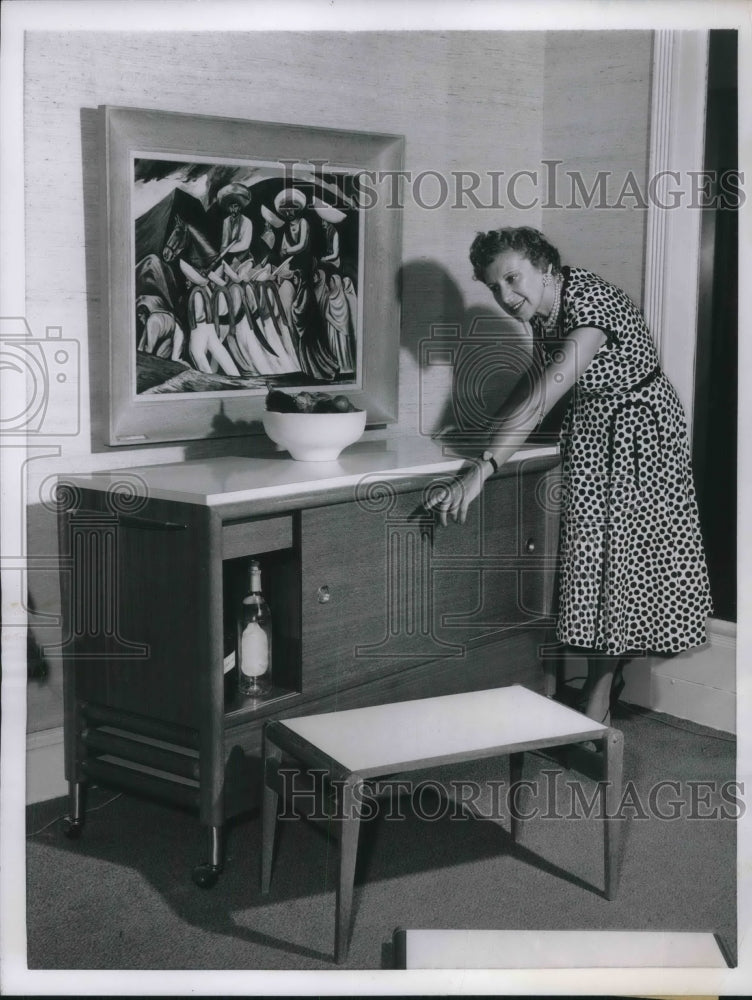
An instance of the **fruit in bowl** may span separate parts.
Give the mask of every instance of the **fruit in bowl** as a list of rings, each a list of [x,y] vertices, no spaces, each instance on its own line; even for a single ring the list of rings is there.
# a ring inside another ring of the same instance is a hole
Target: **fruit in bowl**
[[[272,389],[267,396],[266,409],[263,415],[263,426],[268,436],[279,446],[288,451],[293,459],[300,461],[334,461],[344,448],[358,440],[364,432],[367,416],[366,411],[356,408],[345,395],[333,395],[321,392],[302,392],[291,394]]]

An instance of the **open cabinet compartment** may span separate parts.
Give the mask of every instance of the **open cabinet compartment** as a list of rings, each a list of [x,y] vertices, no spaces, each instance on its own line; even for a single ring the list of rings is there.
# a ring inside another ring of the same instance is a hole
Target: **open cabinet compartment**
[[[253,558],[260,562],[262,590],[270,609],[272,621],[272,658],[269,689],[257,698],[242,695],[238,690],[237,665],[225,672],[224,696],[226,721],[231,724],[268,707],[271,703],[299,694],[302,689],[302,674],[300,628],[300,561],[298,547],[290,547],[266,552],[260,551],[223,560],[222,569],[223,603],[223,628],[225,667],[231,655],[234,663],[236,648],[236,623],[242,599],[248,590],[249,564]]]

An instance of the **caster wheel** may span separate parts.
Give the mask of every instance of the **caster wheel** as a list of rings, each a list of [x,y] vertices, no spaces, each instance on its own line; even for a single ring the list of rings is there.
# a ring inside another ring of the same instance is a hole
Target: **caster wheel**
[[[64,836],[68,839],[73,840],[80,839],[83,829],[83,820],[76,820],[69,817],[65,817],[62,824]]]
[[[195,884],[201,888],[212,888],[217,882],[222,868],[206,863],[195,866],[192,872],[192,878]]]

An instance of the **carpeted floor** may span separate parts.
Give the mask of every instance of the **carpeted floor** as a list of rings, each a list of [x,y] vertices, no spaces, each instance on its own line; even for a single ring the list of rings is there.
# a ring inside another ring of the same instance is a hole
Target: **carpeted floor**
[[[522,846],[511,844],[504,808],[496,819],[452,818],[454,811],[425,795],[421,811],[440,813],[433,822],[405,807],[404,819],[366,823],[361,836],[348,969],[393,968],[390,942],[394,928],[629,929],[712,931],[720,935],[733,960],[736,952],[735,822],[720,815],[737,811],[718,791],[735,777],[735,743],[730,736],[621,706],[613,722],[625,735],[625,783],[621,880],[618,898],[610,903],[602,894],[602,834],[597,818],[550,819],[540,814],[525,824]],[[93,789],[85,831],[80,841],[67,841],[55,819],[66,807],[63,799],[29,808],[27,867],[28,968],[33,969],[237,969],[332,970],[337,849],[321,829],[303,821],[282,823],[270,896],[261,897],[258,886],[261,824],[257,814],[235,821],[228,827],[226,869],[214,889],[199,890],[189,878],[192,866],[206,857],[206,836],[193,815],[129,796]],[[502,760],[429,773],[447,784],[453,778],[508,779],[507,763]],[[572,781],[590,798],[596,785],[569,769],[556,776],[558,812],[577,813]],[[524,778],[558,767],[549,758],[529,755]],[[488,787],[477,806],[487,814],[497,798]]]

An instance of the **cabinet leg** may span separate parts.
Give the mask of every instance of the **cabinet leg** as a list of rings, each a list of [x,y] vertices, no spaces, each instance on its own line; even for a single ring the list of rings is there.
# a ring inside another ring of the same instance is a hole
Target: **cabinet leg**
[[[86,786],[84,781],[70,781],[68,797],[69,801],[69,814],[63,819],[63,833],[69,839],[77,839],[81,836],[85,819],[85,796]]]
[[[208,827],[209,837],[209,852],[210,860],[195,867],[192,872],[192,878],[195,884],[202,888],[210,888],[215,885],[223,869],[223,857],[224,849],[223,826],[216,825]]]

